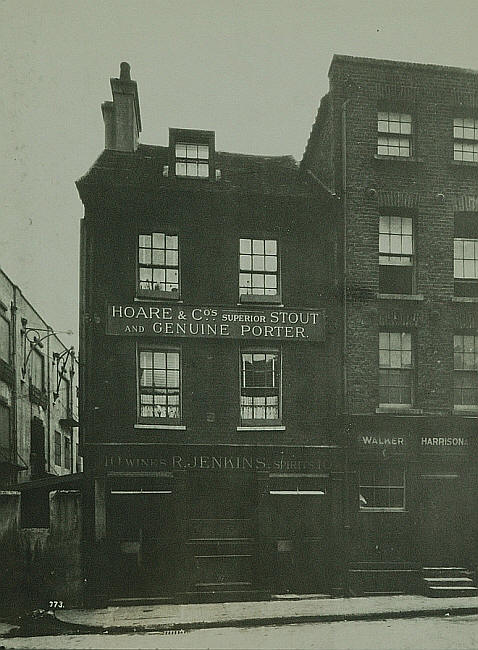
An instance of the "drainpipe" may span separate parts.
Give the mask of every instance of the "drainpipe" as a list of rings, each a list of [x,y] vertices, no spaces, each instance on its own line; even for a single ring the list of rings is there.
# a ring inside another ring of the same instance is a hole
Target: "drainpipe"
[[[342,182],[343,214],[343,227],[344,231],[343,240],[343,297],[344,305],[343,312],[344,316],[343,323],[343,340],[344,344],[343,367],[343,382],[344,404],[344,410],[348,415],[348,400],[347,377],[346,353],[347,335],[347,246],[348,242],[347,235],[347,144],[346,117],[346,110],[351,98],[347,98],[342,105]]]
[[[11,406],[12,412],[10,433],[11,439],[11,445],[12,461],[16,462],[18,455],[18,442],[17,438],[18,426],[18,406],[17,402],[18,396],[18,388],[17,383],[20,373],[18,362],[17,345],[17,313],[16,294],[17,288],[13,284],[13,299],[11,303],[11,346],[11,359],[14,376],[12,390],[12,402]],[[18,483],[18,470],[15,475],[14,483]]]
[[[343,102],[341,110],[342,134],[342,185],[343,219],[343,397],[345,428],[345,496],[344,519],[345,558],[346,562],[345,583],[345,596],[350,595],[350,587],[349,566],[351,551],[350,545],[351,521],[350,505],[351,499],[350,462],[350,449],[351,443],[349,421],[348,422],[349,411],[347,377],[347,362],[346,358],[347,346],[347,248],[348,241],[347,236],[347,152],[347,107],[352,98],[348,98]]]

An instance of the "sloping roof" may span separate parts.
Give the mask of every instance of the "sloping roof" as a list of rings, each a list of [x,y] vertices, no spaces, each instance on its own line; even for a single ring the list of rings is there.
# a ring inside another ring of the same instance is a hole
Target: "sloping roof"
[[[183,188],[194,189],[202,188],[211,191],[242,190],[249,192],[274,193],[300,193],[307,192],[307,187],[299,182],[298,164],[292,156],[260,156],[216,151],[214,163],[216,169],[220,171],[220,179],[213,183],[205,183],[197,179],[180,179]],[[150,189],[161,186],[170,186],[179,182],[174,176],[164,177],[163,170],[169,163],[169,147],[141,144],[135,153],[129,153],[106,150],[102,152],[89,171],[77,183],[79,190],[85,185],[92,183],[102,183],[123,185],[135,185]]]

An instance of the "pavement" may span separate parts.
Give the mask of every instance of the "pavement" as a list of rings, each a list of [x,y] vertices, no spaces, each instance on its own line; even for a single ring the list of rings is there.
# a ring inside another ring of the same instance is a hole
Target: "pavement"
[[[227,627],[243,627],[300,623],[354,620],[370,620],[478,614],[478,597],[433,598],[417,595],[400,595],[396,596],[376,596],[343,598],[301,597],[267,601],[194,604],[175,604],[112,606],[100,609],[84,609],[56,610],[55,615],[60,625],[57,633],[101,633],[120,634],[145,631],[164,631]],[[15,635],[15,625],[0,622],[0,635]],[[23,630],[17,628],[20,636]]]

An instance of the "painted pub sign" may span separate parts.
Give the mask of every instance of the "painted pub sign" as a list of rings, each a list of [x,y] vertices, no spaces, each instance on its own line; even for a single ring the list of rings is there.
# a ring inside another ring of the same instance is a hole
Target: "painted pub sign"
[[[139,303],[130,305],[109,304],[107,308],[106,333],[110,335],[129,336],[146,336],[235,339],[263,339],[301,341],[323,341],[325,337],[325,310],[295,310],[263,307],[257,308],[232,308],[209,306],[162,305]]]

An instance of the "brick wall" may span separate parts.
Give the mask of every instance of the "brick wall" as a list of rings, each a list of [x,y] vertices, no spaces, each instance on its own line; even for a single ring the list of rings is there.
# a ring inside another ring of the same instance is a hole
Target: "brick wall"
[[[344,206],[346,269],[346,282],[350,299],[347,309],[346,347],[348,386],[348,409],[352,412],[373,412],[378,404],[378,331],[389,323],[413,331],[416,348],[416,406],[427,412],[450,412],[453,406],[453,334],[459,324],[477,330],[476,305],[453,302],[453,242],[454,214],[460,207],[476,211],[478,192],[478,166],[453,162],[453,118],[458,115],[476,115],[478,103],[478,74],[437,67],[388,63],[337,57],[330,68],[330,114],[333,118],[335,175]],[[378,218],[381,212],[394,208],[413,215],[416,263],[416,293],[424,295],[422,301],[378,300]],[[377,145],[377,111],[383,106],[390,106],[390,110],[411,113],[415,124],[414,152],[411,160],[376,159]],[[322,132],[309,146],[326,151],[329,140],[325,120]],[[345,160],[346,188],[340,188],[343,169],[341,160]],[[319,176],[322,154],[315,154]],[[342,115],[345,110],[345,139],[343,143]],[[415,315],[410,327],[410,313]]]

